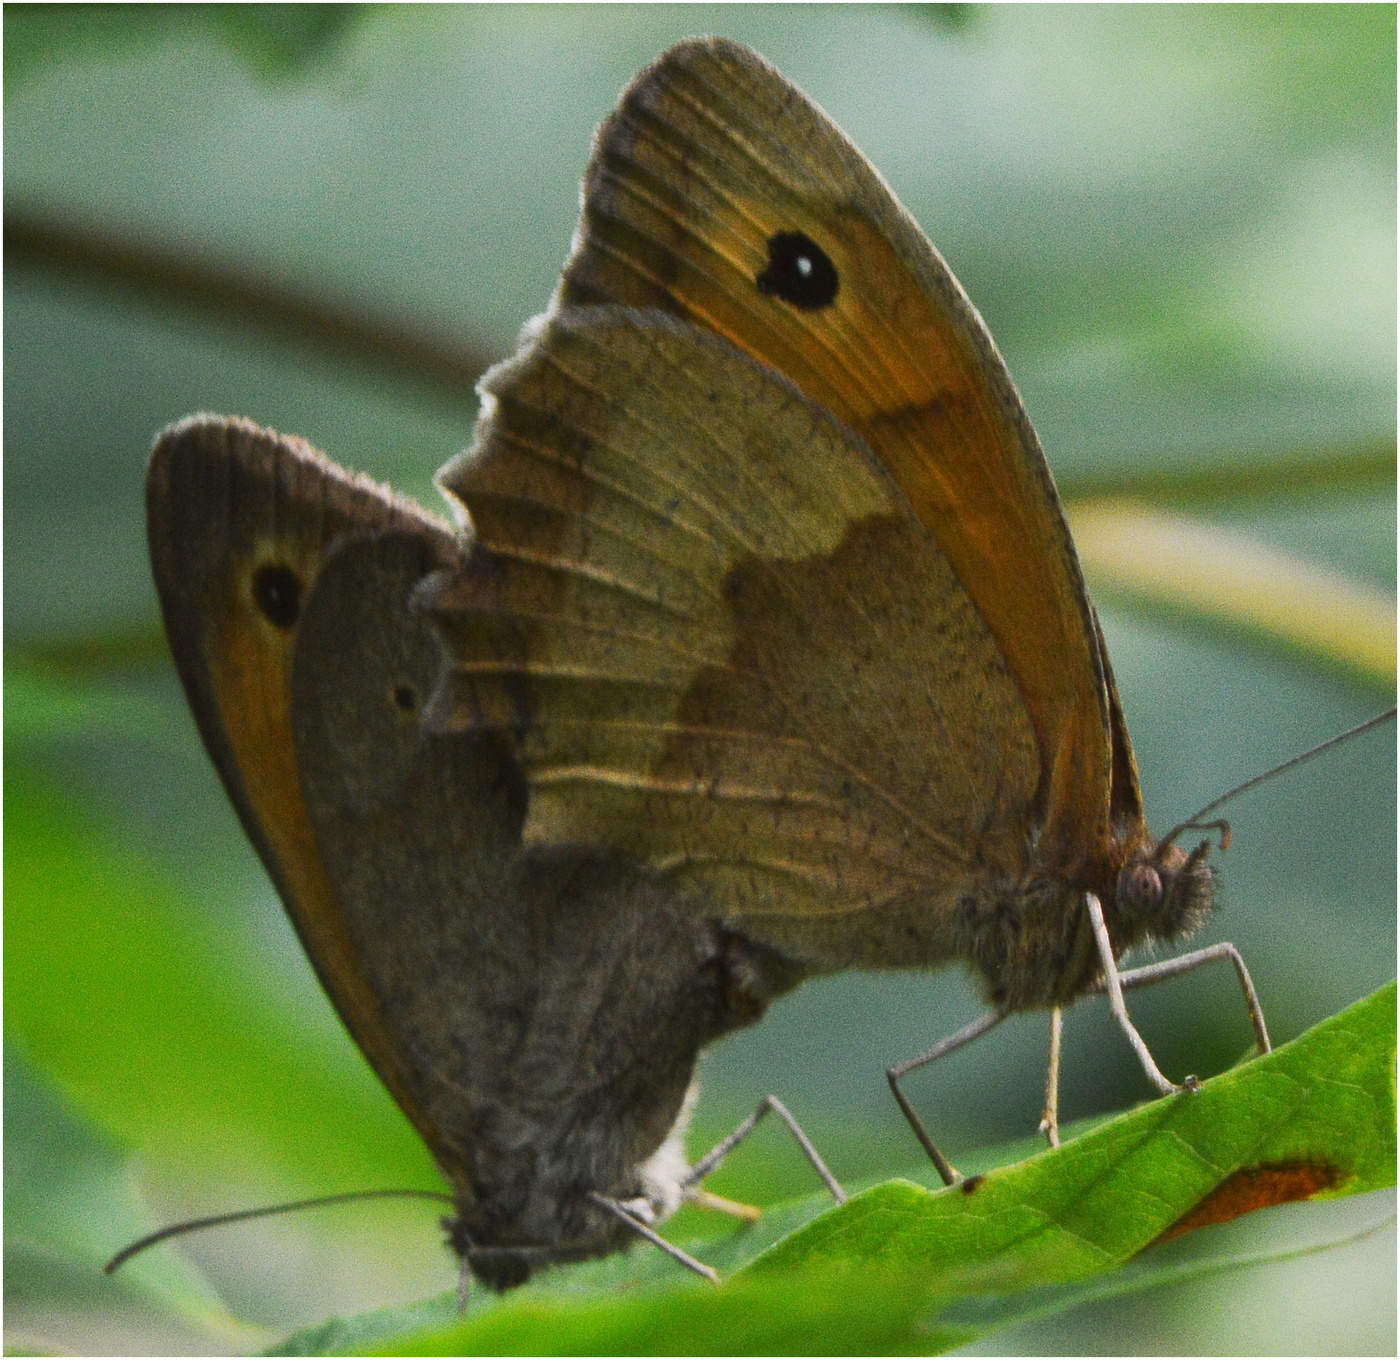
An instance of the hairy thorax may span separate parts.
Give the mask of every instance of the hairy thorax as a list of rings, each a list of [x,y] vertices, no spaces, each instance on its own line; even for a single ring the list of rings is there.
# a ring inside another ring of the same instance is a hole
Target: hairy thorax
[[[1071,874],[1035,866],[1017,878],[992,879],[961,894],[955,906],[955,952],[974,966],[990,1004],[1000,1010],[1017,1010],[1065,1004],[1093,988],[1103,977],[1103,963],[1085,904],[1086,893],[1094,893],[1102,908],[1115,961],[1136,945],[1185,939],[1201,926],[1213,906],[1214,874],[1204,862],[1205,845],[1189,854],[1174,845],[1155,845],[1148,840],[1125,852],[1119,868]]]

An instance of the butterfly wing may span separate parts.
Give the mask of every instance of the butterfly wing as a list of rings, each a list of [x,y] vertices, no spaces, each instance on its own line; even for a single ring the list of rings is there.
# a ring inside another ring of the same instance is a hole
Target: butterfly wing
[[[350,1031],[386,1085],[432,1146],[437,1139],[405,1070],[402,1048],[373,989],[367,984],[360,943],[351,936],[331,888],[301,787],[291,713],[291,677],[300,625],[324,565],[340,543],[357,536],[408,530],[424,547],[425,569],[447,567],[459,556],[456,541],[445,525],[368,480],[345,473],[304,442],[260,429],[250,422],[203,416],[181,422],[159,437],[147,477],[148,536],[153,569],[172,652],[205,745],[327,991]]]
[[[520,354],[484,379],[484,413],[473,449],[441,474],[443,489],[468,507],[476,542],[469,568],[433,587],[432,606],[455,669],[429,721],[510,736],[529,784],[527,844],[605,844],[701,891],[748,935],[816,966],[927,961],[955,953],[953,899],[971,877],[1019,870],[1039,771],[1032,730],[996,645],[927,529],[909,511],[899,488],[863,442],[779,375],[722,340],[662,312],[600,307],[565,311],[550,319]]]
[[[493,1126],[487,1111],[512,1086],[502,1050],[510,1016],[529,1010],[531,985],[518,936],[531,904],[518,902],[514,879],[525,793],[510,756],[489,734],[426,733],[420,712],[441,668],[440,647],[429,623],[410,603],[415,588],[442,560],[439,543],[421,532],[386,532],[344,539],[325,559],[298,626],[289,694],[293,748],[304,805],[357,985],[377,1000],[398,1081],[444,1172],[470,1200],[482,1156],[489,1155]]]
[[[983,324],[947,267],[873,167],[820,110],[756,54],[730,41],[706,39],[679,44],[636,78],[598,134],[585,181],[581,224],[554,303],[559,308],[612,303],[665,309],[717,334],[775,368],[864,439],[937,543],[957,582],[996,640],[1035,733],[1040,762],[1038,830],[1042,862],[1072,870],[1107,844],[1112,756],[1103,656],[1074,551],[1046,462],[1009,376]],[[1136,803],[1136,785],[1113,800],[1122,809]],[[1117,761],[1120,780],[1131,776],[1131,758]]]
[[[598,1254],[630,1240],[626,1229],[588,1200],[587,1191],[652,1198],[658,1214],[675,1208],[685,1161],[679,1143],[696,1051],[716,1035],[757,1018],[768,999],[799,979],[787,962],[727,936],[637,863],[596,847],[522,846],[528,790],[510,739],[495,730],[430,730],[421,711],[443,668],[440,638],[414,599],[428,576],[461,572],[459,543],[439,522],[367,480],[346,473],[307,446],[240,421],[194,418],[159,439],[148,477],[150,549],[172,649],[207,746],[325,986],[357,1042],[424,1138],[458,1195],[452,1240],[480,1276],[499,1286],[518,1282],[541,1260]]]

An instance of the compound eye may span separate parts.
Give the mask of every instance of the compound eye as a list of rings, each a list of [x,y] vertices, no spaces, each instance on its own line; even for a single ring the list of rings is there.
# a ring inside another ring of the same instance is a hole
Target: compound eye
[[[1139,863],[1126,868],[1120,878],[1120,906],[1140,910],[1157,906],[1163,899],[1163,887],[1161,878],[1157,870],[1149,864]]]

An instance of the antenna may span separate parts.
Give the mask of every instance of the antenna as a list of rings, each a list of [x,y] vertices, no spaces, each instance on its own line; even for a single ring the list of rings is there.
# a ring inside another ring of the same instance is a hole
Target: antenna
[[[103,1272],[110,1275],[137,1254],[164,1240],[191,1232],[250,1219],[283,1214],[318,1207],[361,1200],[389,1198],[419,1198],[437,1200],[451,1205],[455,1203],[451,1196],[443,1192],[413,1189],[380,1189],[348,1192],[275,1205],[237,1211],[193,1219],[170,1225],[145,1236],[122,1249],[104,1265]]]
[[[1159,850],[1175,841],[1177,837],[1187,830],[1218,830],[1221,836],[1221,849],[1228,847],[1230,836],[1229,823],[1221,818],[1207,823],[1202,819],[1242,793],[1333,748],[1385,722],[1396,718],[1397,708],[1392,708],[1291,758],[1243,782],[1205,805],[1190,818],[1173,828],[1159,843]]]

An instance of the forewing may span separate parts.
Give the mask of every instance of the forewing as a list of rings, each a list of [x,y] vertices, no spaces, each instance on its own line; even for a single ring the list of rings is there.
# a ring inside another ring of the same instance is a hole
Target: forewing
[[[779,371],[863,438],[936,540],[960,587],[997,642],[1035,731],[1042,770],[1037,821],[1042,857],[1069,869],[1106,845],[1111,757],[1108,708],[1095,630],[1077,561],[1042,451],[991,337],[945,264],[872,166],[820,110],[755,53],[723,39],[680,43],[636,79],[599,132],[586,179],[580,228],[555,301],[559,307],[614,303],[667,309],[725,338]]]
[[[350,937],[307,812],[293,738],[290,694],[293,657],[305,609],[329,555],[348,538],[404,529],[421,539],[435,567],[450,565],[459,550],[447,526],[368,480],[348,474],[302,441],[261,429],[248,421],[200,415],[162,433],[152,456],[147,481],[148,534],[153,570],[172,652],[205,745],[323,983],[347,1026],[387,1086],[412,1117],[419,1118],[379,999],[366,983],[362,943]]]

